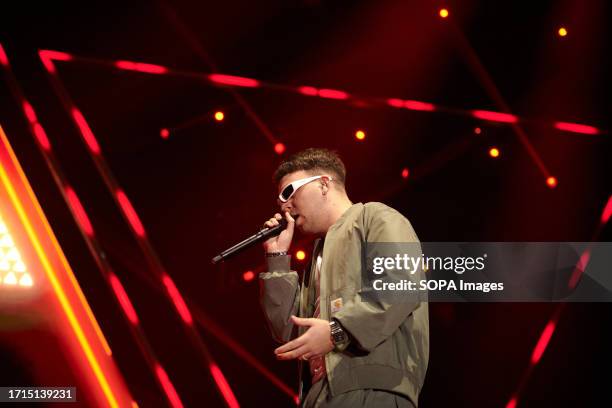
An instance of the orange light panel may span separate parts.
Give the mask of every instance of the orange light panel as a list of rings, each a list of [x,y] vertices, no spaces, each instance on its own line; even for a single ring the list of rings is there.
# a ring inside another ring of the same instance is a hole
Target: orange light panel
[[[11,286],[10,292],[30,288],[26,293],[37,293],[38,297],[28,298],[29,302],[19,302],[18,306],[25,311],[43,313],[50,323],[48,330],[62,339],[63,348],[60,352],[73,360],[75,373],[80,379],[83,391],[89,395],[97,406],[114,407],[129,406],[132,400],[126,385],[112,357],[111,351],[53,232],[5,135],[0,126],[0,214],[2,218],[0,227],[1,267],[5,269],[1,273],[0,294]],[[11,301],[11,296],[0,295],[0,307]]]

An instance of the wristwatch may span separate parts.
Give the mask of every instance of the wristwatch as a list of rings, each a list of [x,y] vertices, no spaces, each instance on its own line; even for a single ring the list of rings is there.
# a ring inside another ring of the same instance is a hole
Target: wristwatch
[[[344,330],[340,324],[336,319],[332,319],[329,323],[330,327],[331,337],[332,342],[335,347],[341,346],[347,343],[349,339],[347,334]]]

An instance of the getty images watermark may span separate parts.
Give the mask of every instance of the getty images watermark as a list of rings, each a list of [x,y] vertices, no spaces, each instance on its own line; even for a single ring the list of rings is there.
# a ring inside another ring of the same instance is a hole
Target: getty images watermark
[[[366,243],[363,248],[363,270],[360,294],[364,301],[408,302],[417,301],[527,301],[531,302],[562,301],[605,302],[612,301],[612,243],[604,242],[591,243],[577,242],[498,242],[478,243],[470,242],[426,243]]]

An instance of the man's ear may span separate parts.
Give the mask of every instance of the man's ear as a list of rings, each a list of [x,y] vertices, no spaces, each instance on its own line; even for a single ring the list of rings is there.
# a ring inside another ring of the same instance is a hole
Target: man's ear
[[[329,189],[329,181],[323,178],[322,177],[320,185],[322,190],[323,194],[326,194]]]

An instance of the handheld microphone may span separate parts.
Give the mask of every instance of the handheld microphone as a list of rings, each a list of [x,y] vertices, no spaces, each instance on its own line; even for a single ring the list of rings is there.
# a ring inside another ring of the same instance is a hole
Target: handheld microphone
[[[271,237],[279,235],[287,226],[287,220],[284,218],[279,221],[279,225],[269,228],[264,228],[255,234],[247,238],[217,255],[212,259],[212,263],[215,264],[232,256],[255,244],[266,240]]]

